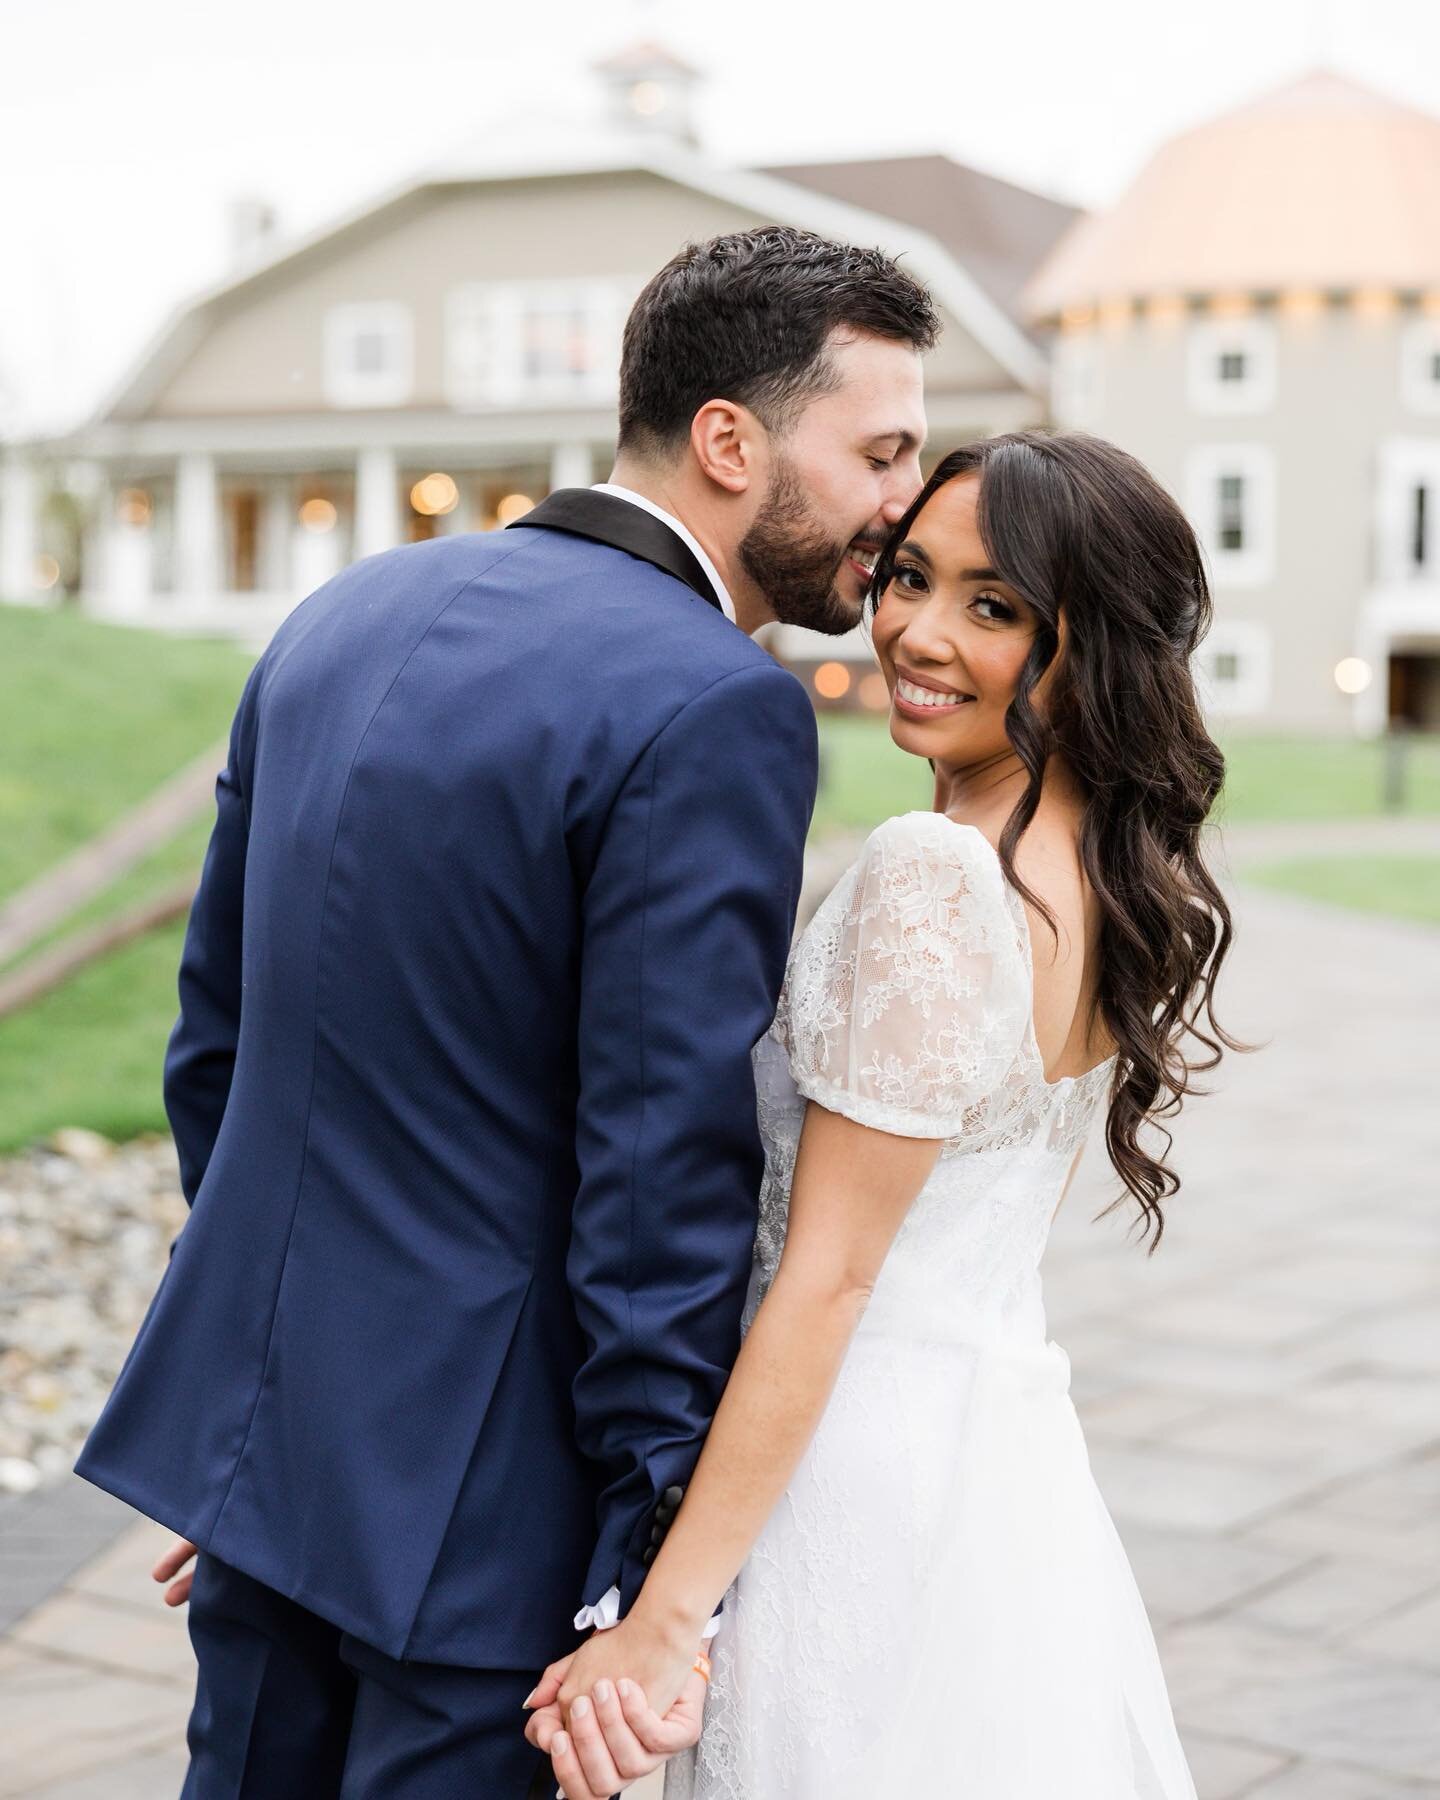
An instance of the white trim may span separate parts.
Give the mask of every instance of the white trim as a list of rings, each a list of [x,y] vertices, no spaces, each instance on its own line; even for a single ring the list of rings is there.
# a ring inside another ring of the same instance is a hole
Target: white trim
[[[1264,585],[1274,579],[1276,540],[1276,489],[1274,452],[1267,446],[1255,444],[1197,445],[1186,454],[1184,480],[1185,508],[1207,551],[1216,587],[1250,588]],[[1238,477],[1242,484],[1241,508],[1242,544],[1237,548],[1228,548],[1221,538],[1223,528],[1221,482],[1225,477]]]
[[[1263,713],[1269,705],[1273,680],[1273,635],[1270,627],[1254,621],[1216,620],[1194,657],[1195,681],[1207,711],[1221,717],[1246,717]],[[1223,671],[1217,666],[1223,659],[1235,663],[1234,671]]]
[[[1380,444],[1376,464],[1375,527],[1379,581],[1398,585],[1436,580],[1440,575],[1440,437],[1391,439]],[[1426,489],[1423,556],[1418,562],[1414,555],[1417,531],[1416,490]]]
[[[1431,415],[1440,414],[1440,317],[1421,316],[1407,321],[1400,337],[1401,367],[1400,384],[1403,403],[1410,411]]]
[[[414,322],[410,307],[401,301],[344,302],[328,308],[323,321],[323,390],[329,403],[340,408],[364,408],[402,405],[411,397],[414,385]],[[361,336],[379,338],[385,350],[384,367],[363,371],[355,366],[354,348]]]
[[[1203,318],[1189,322],[1186,346],[1186,389],[1189,406],[1198,413],[1209,416],[1255,415],[1270,411],[1275,406],[1277,389],[1277,330],[1273,319],[1247,316],[1230,319]],[[1243,373],[1239,379],[1226,380],[1223,371],[1226,357],[1242,358]]]

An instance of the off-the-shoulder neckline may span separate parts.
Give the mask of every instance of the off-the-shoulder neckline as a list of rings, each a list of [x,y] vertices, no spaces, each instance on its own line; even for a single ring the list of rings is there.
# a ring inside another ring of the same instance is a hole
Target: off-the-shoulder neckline
[[[1067,1087],[1089,1082],[1101,1072],[1111,1068],[1117,1059],[1114,1053],[1077,1074],[1046,1080],[1043,1059],[1034,1025],[1035,978],[1034,973],[1034,948],[1028,913],[1023,898],[1008,880],[996,847],[979,827],[953,818],[948,813],[931,809],[914,809],[904,814],[893,815],[891,819],[921,819],[942,821],[951,828],[971,835],[983,845],[1000,878],[1004,895],[1018,926],[1025,953],[1031,1000],[1026,1023],[1027,1043],[1038,1071],[1041,1084],[1048,1090],[1057,1092]]]

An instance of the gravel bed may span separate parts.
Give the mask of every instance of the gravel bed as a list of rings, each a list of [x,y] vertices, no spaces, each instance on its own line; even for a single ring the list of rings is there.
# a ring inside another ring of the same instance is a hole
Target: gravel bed
[[[0,1161],[0,1492],[23,1493],[66,1476],[122,1365],[168,1259],[169,1247],[186,1216],[173,1144],[166,1138],[144,1138],[119,1147],[90,1131],[61,1130],[45,1144]]]

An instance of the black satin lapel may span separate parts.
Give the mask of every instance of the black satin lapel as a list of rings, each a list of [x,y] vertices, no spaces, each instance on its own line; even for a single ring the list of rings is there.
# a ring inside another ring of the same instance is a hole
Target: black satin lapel
[[[625,499],[583,488],[557,490],[507,529],[534,528],[557,530],[612,546],[651,563],[688,585],[698,596],[722,611],[721,602],[701,563],[684,541],[661,520]]]

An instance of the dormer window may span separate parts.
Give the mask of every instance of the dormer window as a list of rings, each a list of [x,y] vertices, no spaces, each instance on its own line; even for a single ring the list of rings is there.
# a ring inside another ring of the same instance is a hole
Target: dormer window
[[[1230,319],[1201,319],[1190,325],[1187,359],[1187,390],[1192,409],[1203,414],[1257,414],[1274,406],[1277,380],[1275,327],[1270,319],[1249,316]]]
[[[452,291],[447,302],[447,387],[452,404],[460,408],[574,402],[611,402],[617,392],[621,337],[630,299],[642,284],[638,281],[588,280],[472,284]]]
[[[414,352],[412,316],[408,307],[398,301],[336,305],[327,312],[324,325],[324,385],[327,401],[340,408],[387,407],[405,403],[412,397]]]

